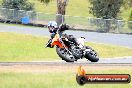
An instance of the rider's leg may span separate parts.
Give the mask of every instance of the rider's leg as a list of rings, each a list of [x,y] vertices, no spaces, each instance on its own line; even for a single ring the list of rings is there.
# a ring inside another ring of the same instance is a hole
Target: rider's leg
[[[51,37],[48,42],[46,46],[47,47],[53,48],[53,46],[51,46],[52,40],[54,38],[55,34],[53,33],[50,35]]]

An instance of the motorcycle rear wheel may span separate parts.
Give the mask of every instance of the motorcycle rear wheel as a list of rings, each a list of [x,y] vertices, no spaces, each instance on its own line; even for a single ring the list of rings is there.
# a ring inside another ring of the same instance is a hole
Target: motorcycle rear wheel
[[[73,55],[68,52],[70,51],[68,51],[64,48],[62,48],[56,47],[56,51],[60,58],[62,58],[62,60],[65,60],[67,62],[74,62],[76,60]]]

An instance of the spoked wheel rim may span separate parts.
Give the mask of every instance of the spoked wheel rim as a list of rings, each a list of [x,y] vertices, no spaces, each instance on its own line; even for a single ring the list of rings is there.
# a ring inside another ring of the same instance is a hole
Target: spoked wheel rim
[[[63,48],[59,48],[59,51],[62,53],[60,54],[65,54],[64,49]]]
[[[97,53],[93,50],[92,51],[90,54],[94,57],[98,58],[99,57]]]
[[[57,47],[58,52],[59,51],[58,55],[63,59],[61,60],[65,60],[67,62],[74,62],[75,60],[75,59],[71,52],[68,50],[64,48],[59,48]]]
[[[65,55],[67,58],[73,61],[75,61],[75,59],[73,55],[72,56],[71,52],[66,50]]]

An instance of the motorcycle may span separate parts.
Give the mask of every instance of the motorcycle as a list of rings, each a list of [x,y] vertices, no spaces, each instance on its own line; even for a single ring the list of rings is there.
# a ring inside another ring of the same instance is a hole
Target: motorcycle
[[[61,30],[60,32],[61,28],[60,28],[52,39],[49,40],[46,46],[47,47],[51,46],[49,47],[53,48],[54,46],[56,47],[56,51],[59,57],[63,59],[62,60],[66,61],[67,62],[73,62],[79,60],[77,59],[81,59],[85,58],[92,62],[98,62],[99,58],[99,57],[96,51],[90,47],[89,46],[85,46],[84,43],[84,41],[82,41],[86,38],[82,37],[79,39],[74,38],[73,35],[71,35],[63,34]],[[65,30],[64,28],[63,32]]]

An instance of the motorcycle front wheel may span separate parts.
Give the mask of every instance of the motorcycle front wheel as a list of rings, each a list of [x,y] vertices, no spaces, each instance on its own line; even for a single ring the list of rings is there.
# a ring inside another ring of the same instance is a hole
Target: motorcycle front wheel
[[[99,61],[99,57],[96,51],[94,50],[90,47],[86,46],[86,49],[90,49],[91,51],[85,53],[85,59],[86,57],[89,61],[94,62],[98,62]]]

